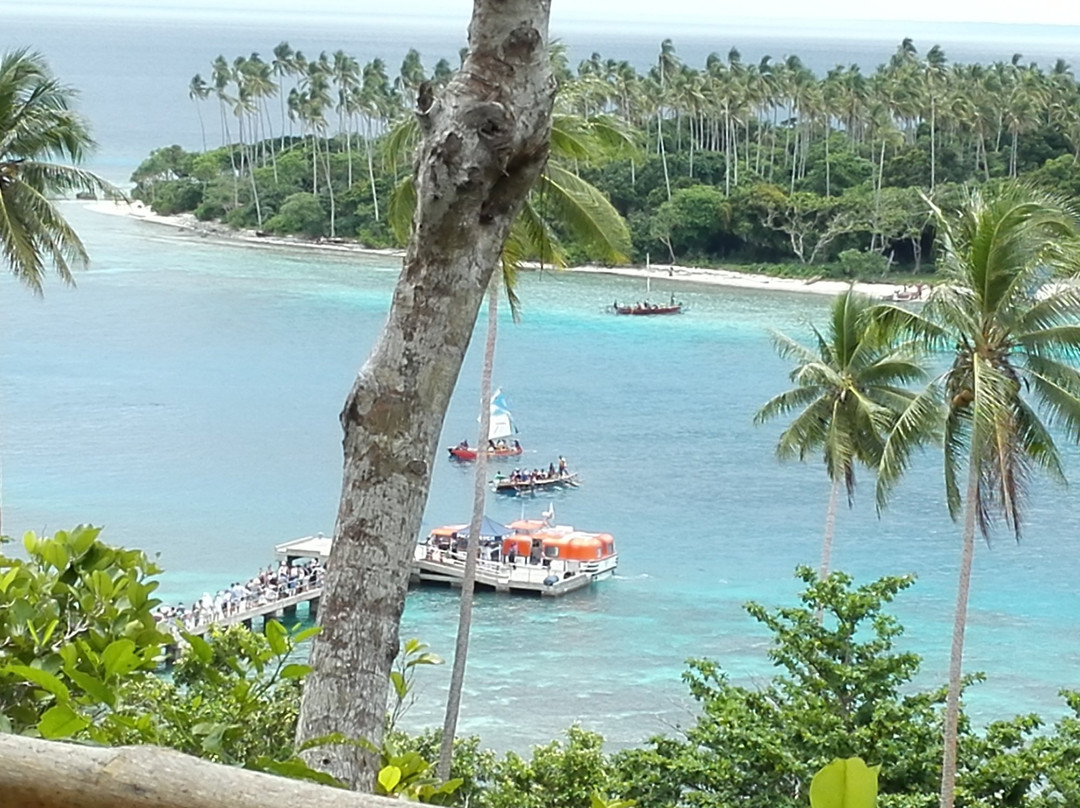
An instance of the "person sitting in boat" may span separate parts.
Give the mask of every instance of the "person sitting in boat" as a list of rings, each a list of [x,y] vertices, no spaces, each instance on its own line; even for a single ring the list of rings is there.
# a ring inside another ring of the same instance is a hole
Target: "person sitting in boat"
[[[467,440],[463,440],[458,444],[456,448],[461,449],[467,450],[469,447],[468,442]]]
[[[554,478],[556,475],[556,469],[554,463],[549,463],[548,476]]]
[[[520,452],[521,450],[521,446],[518,440],[514,439],[513,444],[515,451]]]
[[[503,451],[507,448],[505,440],[500,439],[496,445],[498,451]]]
[[[490,439],[488,441],[488,447],[489,451],[496,451],[497,448],[495,443],[494,440]]]

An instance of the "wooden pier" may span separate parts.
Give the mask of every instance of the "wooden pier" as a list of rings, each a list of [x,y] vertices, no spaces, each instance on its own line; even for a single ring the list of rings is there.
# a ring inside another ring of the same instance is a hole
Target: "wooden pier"
[[[241,623],[248,628],[252,628],[254,619],[276,619],[281,618],[287,621],[296,619],[299,604],[307,603],[308,619],[314,622],[317,618],[318,608],[322,593],[322,586],[318,585],[265,603],[255,603],[236,612],[189,629],[185,632],[199,637],[213,627],[224,628]]]
[[[166,649],[166,660],[174,659],[181,643],[180,632],[195,636],[205,635],[212,628],[222,629],[239,624],[252,629],[256,620],[280,619],[293,624],[297,619],[299,605],[306,604],[307,620],[316,622],[323,590],[321,575],[306,574],[300,578],[281,584],[267,596],[265,591],[244,600],[236,610],[207,619],[201,611],[199,621],[193,625],[171,617],[167,628],[173,631],[177,641]],[[560,596],[586,587],[599,577],[591,565],[536,559],[522,556],[515,562],[482,558],[477,562],[476,585],[502,593],[523,593],[549,597]],[[409,581],[415,584],[442,584],[459,588],[464,578],[465,554],[417,544]],[[322,564],[329,556],[332,538],[319,534],[288,541],[275,547],[275,557],[291,568],[301,559],[317,560]]]

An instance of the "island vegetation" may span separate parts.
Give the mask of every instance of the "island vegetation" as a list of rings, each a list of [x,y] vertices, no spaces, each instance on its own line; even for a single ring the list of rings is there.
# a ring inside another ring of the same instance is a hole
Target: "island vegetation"
[[[797,56],[745,64],[737,50],[711,55],[700,68],[684,64],[671,40],[663,41],[655,65],[641,73],[627,62],[594,54],[572,69],[558,43],[551,48],[552,69],[559,83],[556,114],[568,123],[563,141],[572,145],[578,128],[588,127],[609,149],[584,148],[570,169],[608,197],[630,226],[633,261],[738,266],[793,275],[875,276],[925,273],[936,235],[930,200],[945,210],[958,205],[964,184],[992,184],[1021,177],[1068,196],[1080,190],[1080,87],[1066,62],[1059,60],[1046,70],[1017,56],[994,64],[953,64],[938,45],[922,53],[906,38],[887,62],[866,73],[857,65],[838,65],[823,76],[815,76]],[[237,228],[329,239],[356,239],[372,248],[398,245],[388,214],[401,181],[411,173],[407,134],[418,95],[445,85],[455,71],[444,58],[428,73],[414,49],[395,72],[379,57],[362,63],[343,51],[306,56],[282,41],[266,61],[258,54],[214,59],[206,79],[196,74],[188,91],[201,121],[217,119],[220,143],[193,154],[175,146],[157,150],[134,172],[135,194],[161,214],[192,212],[202,220],[219,220]],[[567,242],[572,263],[598,258],[572,237]]]

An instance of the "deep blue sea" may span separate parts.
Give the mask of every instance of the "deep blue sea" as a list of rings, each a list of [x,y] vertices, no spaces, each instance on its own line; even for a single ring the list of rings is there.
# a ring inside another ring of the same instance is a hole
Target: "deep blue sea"
[[[612,300],[642,297],[641,282],[621,278],[543,273],[522,277],[523,321],[502,320],[495,376],[522,428],[521,439],[539,466],[564,453],[584,484],[553,499],[559,522],[615,534],[621,555],[617,578],[555,602],[483,594],[478,601],[461,728],[494,747],[527,750],[578,720],[621,746],[686,723],[693,713],[679,678],[687,657],[712,656],[739,682],[754,683],[771,674],[764,635],[742,610],[742,603],[791,604],[797,589],[792,569],[818,560],[829,486],[820,463],[779,465],[772,452],[780,426],[753,427],[755,408],[787,384],[785,366],[772,354],[768,328],[804,336],[806,320],[822,320],[829,301],[818,296],[679,286],[691,312],[675,318],[614,318],[603,310]],[[0,278],[0,429],[5,533],[50,532],[86,521],[105,526],[104,538],[160,554],[166,597],[187,600],[267,564],[277,542],[333,527],[341,474],[339,409],[382,324],[399,267],[393,261],[222,243],[142,222],[98,214],[70,202],[65,208],[94,259],[74,290],[50,282],[44,299],[34,298],[6,275]],[[4,37],[41,48],[66,80],[80,87],[103,146],[97,163],[121,182],[150,147],[176,140],[196,147],[199,125],[186,95],[187,79],[219,52],[268,51],[282,37],[313,51],[380,41],[389,60],[414,40],[426,54],[454,39],[453,30],[431,39],[365,32],[204,27],[19,22]],[[981,721],[1025,711],[1060,714],[1059,687],[1080,687],[1080,517],[1072,489],[1037,485],[1023,542],[1001,535],[977,551],[966,666],[989,677],[970,691],[970,707]],[[866,474],[854,508],[839,515],[834,564],[864,580],[883,574],[916,573],[920,581],[895,604],[908,629],[901,645],[923,655],[926,687],[944,681],[960,535],[944,512],[939,457],[929,454],[916,465],[883,518],[876,517]],[[458,614],[454,593],[426,590],[410,594],[403,631],[449,656]],[[424,526],[468,520],[471,472],[440,458]],[[480,340],[470,352],[448,414],[443,444],[475,439]],[[800,53],[831,48],[819,61],[881,60],[895,45],[819,39],[776,46]],[[439,722],[449,666],[423,671],[409,723],[418,726]],[[565,33],[574,50],[620,56],[615,38],[575,30]],[[539,513],[549,502],[492,500],[488,514],[501,521]],[[663,31],[624,38],[627,58],[648,62]],[[1009,58],[1013,45],[968,43],[993,58]],[[767,47],[700,37],[702,49]],[[1069,472],[1080,480],[1080,454],[1069,450]]]

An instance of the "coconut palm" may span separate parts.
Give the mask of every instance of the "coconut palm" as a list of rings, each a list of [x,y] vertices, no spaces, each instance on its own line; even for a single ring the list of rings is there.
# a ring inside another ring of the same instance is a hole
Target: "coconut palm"
[[[88,260],[84,245],[48,197],[83,190],[118,194],[117,190],[99,177],[75,166],[53,163],[53,158],[79,163],[94,144],[84,120],[68,107],[76,92],[53,77],[42,55],[23,49],[6,53],[0,60],[0,249],[11,272],[36,294],[41,294],[46,263],[51,262],[62,281],[73,285],[72,264],[85,264]]]
[[[773,337],[779,356],[797,363],[789,377],[796,386],[770,399],[754,416],[757,424],[798,410],[796,417],[781,434],[776,449],[779,458],[804,460],[810,455],[821,451],[831,484],[822,549],[820,577],[828,575],[840,489],[845,488],[850,506],[856,487],[855,467],[859,463],[876,470],[892,428],[917,397],[902,385],[923,378],[924,370],[906,345],[898,344],[872,322],[873,301],[850,288],[838,296],[832,306],[829,327],[825,333],[811,326],[817,344],[813,350],[777,332]]]
[[[956,775],[957,735],[965,626],[976,530],[987,538],[994,522],[1001,519],[1019,539],[1027,490],[1034,472],[1042,471],[1059,480],[1064,480],[1060,454],[1048,427],[1058,427],[1073,441],[1080,436],[1080,288],[1055,281],[1060,273],[1075,274],[1080,267],[1080,233],[1075,210],[1066,202],[1024,185],[1012,184],[992,194],[970,190],[960,210],[950,216],[935,207],[941,256],[938,270],[948,281],[937,288],[921,314],[895,307],[882,307],[881,321],[914,333],[952,358],[949,369],[927,389],[943,393],[946,407],[944,431],[944,476],[948,506],[953,519],[963,516],[962,545],[946,704],[941,808],[952,808]],[[902,420],[885,451],[879,474],[879,488],[886,492],[906,465],[906,425]],[[962,495],[959,480],[966,464],[967,482]]]
[[[200,74],[195,74],[189,85],[189,97],[195,104],[199,122],[201,134],[203,151],[207,151],[206,135],[204,122],[199,102],[208,99],[211,89],[206,83]]]

